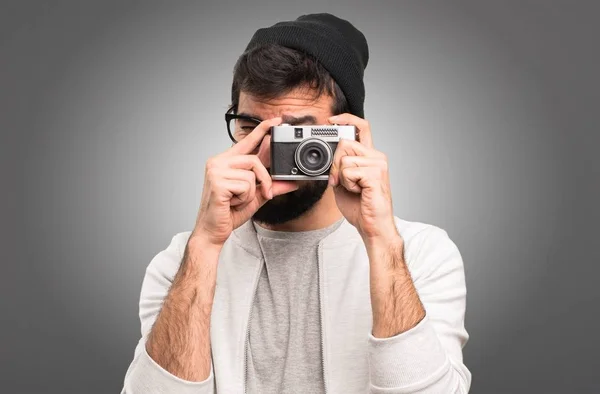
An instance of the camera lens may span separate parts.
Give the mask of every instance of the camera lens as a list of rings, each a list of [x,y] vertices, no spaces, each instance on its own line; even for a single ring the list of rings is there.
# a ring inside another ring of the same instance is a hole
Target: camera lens
[[[296,150],[295,158],[296,164],[301,171],[310,176],[315,176],[320,175],[329,169],[332,161],[332,151],[330,146],[325,141],[315,138],[311,138],[300,143]]]
[[[320,162],[321,158],[322,158],[321,153],[318,149],[314,149],[314,148],[307,152],[306,159],[306,161],[311,165],[316,165]]]

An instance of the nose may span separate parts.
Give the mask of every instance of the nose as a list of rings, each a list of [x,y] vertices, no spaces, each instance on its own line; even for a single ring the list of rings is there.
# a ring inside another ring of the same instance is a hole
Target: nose
[[[271,161],[270,158],[270,151],[271,135],[266,135],[263,139],[261,143],[257,148],[255,152],[259,159],[267,169],[270,168]]]

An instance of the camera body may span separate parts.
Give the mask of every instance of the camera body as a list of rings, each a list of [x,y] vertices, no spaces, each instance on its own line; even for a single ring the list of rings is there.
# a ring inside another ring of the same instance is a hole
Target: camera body
[[[334,154],[340,139],[347,139],[356,140],[356,127],[351,125],[305,125],[293,126],[286,124],[271,127],[271,162],[270,171],[272,179],[277,180],[327,180]]]

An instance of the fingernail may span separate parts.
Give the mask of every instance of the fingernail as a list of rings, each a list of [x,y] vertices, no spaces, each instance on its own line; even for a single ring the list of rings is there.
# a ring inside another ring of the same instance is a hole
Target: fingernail
[[[330,186],[334,186],[334,179],[332,175],[329,176],[328,185]]]
[[[269,189],[268,194],[268,198],[271,199],[273,198],[273,194],[272,189]]]

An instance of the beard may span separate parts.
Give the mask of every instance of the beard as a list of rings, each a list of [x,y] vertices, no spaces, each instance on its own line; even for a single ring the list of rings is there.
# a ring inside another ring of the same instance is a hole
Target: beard
[[[253,216],[253,220],[269,225],[276,225],[285,223],[294,219],[298,218],[307,212],[320,200],[327,189],[328,185],[328,180],[320,180],[316,181],[302,181],[299,188],[292,192],[277,196],[263,205]]]

